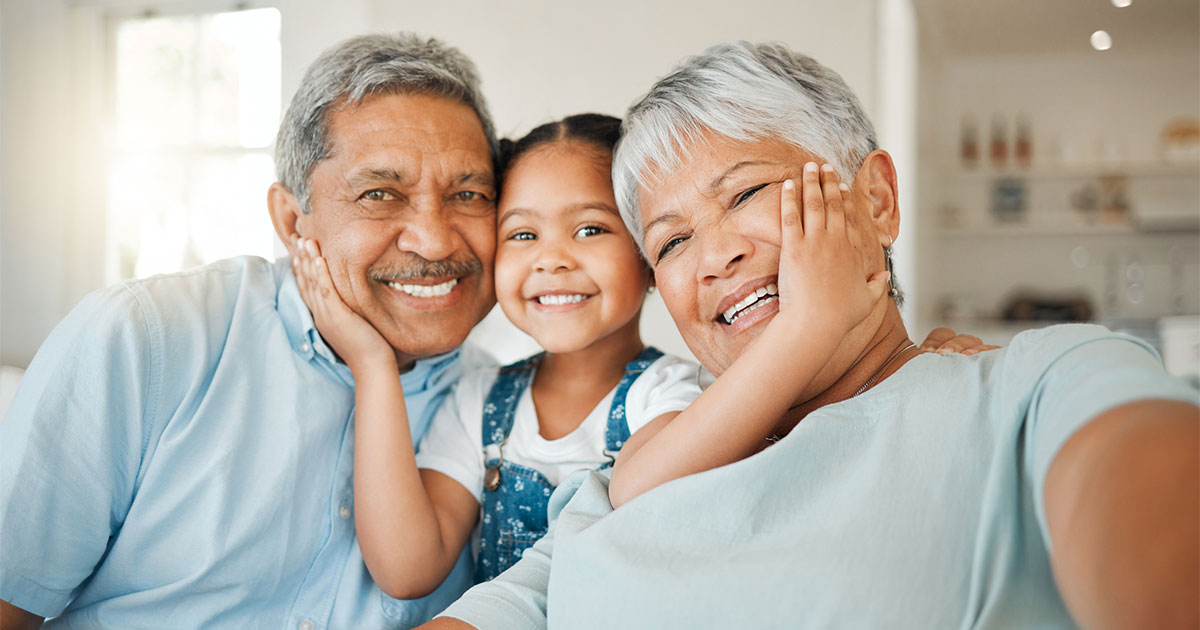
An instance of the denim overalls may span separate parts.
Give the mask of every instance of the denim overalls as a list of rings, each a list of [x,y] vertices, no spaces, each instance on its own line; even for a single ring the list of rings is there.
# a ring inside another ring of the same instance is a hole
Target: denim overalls
[[[535,369],[543,356],[539,354],[502,368],[488,395],[483,411],[483,446],[485,453],[490,445],[499,444],[501,456],[487,460],[482,507],[479,554],[475,565],[475,583],[492,579],[520,559],[523,552],[548,531],[547,515],[548,501],[555,487],[537,470],[509,462],[503,458],[503,447],[512,429],[519,400],[531,381]],[[626,365],[625,372],[615,391],[607,423],[605,453],[611,460],[630,436],[625,414],[625,399],[630,386],[663,352],[647,346],[635,359]],[[599,468],[603,469],[613,465],[610,460]]]

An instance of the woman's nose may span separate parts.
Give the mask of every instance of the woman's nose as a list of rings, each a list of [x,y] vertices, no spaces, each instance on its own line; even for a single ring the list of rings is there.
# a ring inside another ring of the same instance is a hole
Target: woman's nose
[[[729,224],[720,226],[713,226],[702,232],[695,233],[692,237],[698,239],[699,260],[697,278],[699,282],[706,284],[733,274],[739,262],[752,253],[753,247],[750,240],[734,230]]]

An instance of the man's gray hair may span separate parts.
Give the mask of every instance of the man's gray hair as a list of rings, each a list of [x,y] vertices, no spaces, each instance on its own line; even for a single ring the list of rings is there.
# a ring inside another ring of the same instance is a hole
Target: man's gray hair
[[[639,184],[653,185],[652,177],[666,177],[676,170],[701,133],[708,131],[736,140],[780,139],[828,160],[844,182],[851,182],[866,156],[877,147],[876,134],[859,101],[840,76],[813,59],[777,43],[757,44],[740,41],[714,45],[686,60],[658,82],[627,112],[613,163],[614,191],[624,222],[640,248],[646,254],[638,197]]]
[[[473,63],[461,52],[433,38],[423,38],[411,33],[364,35],[347,40],[325,51],[308,69],[282,120],[276,141],[276,167],[278,180],[295,195],[305,213],[311,211],[309,178],[316,164],[332,155],[332,147],[329,132],[330,112],[359,105],[368,94],[430,94],[458,101],[472,108],[478,116],[486,136],[494,164],[499,153],[492,120],[481,92],[477,71]]]

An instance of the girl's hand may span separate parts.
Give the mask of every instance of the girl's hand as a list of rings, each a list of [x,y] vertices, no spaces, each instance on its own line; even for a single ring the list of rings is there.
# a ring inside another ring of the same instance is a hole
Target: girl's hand
[[[887,291],[889,272],[881,271],[866,277],[862,270],[862,256],[859,250],[856,226],[846,220],[845,208],[849,203],[849,188],[840,182],[834,169],[827,165],[821,170],[812,162],[806,164],[802,178],[802,209],[800,199],[801,193],[791,179],[782,186],[781,211],[782,238],[779,277],[780,315],[774,319],[790,326],[802,326],[806,335],[828,335],[838,340],[868,316]]]
[[[317,329],[321,335],[354,372],[369,362],[386,365],[394,371],[395,359],[394,350],[376,329],[344,303],[333,284],[325,259],[321,255],[316,241],[300,238],[297,242],[297,253],[292,259],[293,269],[301,295],[312,313]]]
[[[968,334],[957,334],[954,330],[942,327],[933,329],[921,344],[919,349],[923,352],[933,352],[941,354],[954,353],[960,353],[966,355],[972,355],[987,351],[998,349],[997,345],[984,344],[979,337]]]

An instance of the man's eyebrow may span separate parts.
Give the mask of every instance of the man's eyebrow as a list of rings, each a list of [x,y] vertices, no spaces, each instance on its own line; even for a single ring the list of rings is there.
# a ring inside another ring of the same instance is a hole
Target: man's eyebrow
[[[709,194],[715,194],[721,187],[724,183],[726,179],[732,175],[737,171],[745,167],[769,164],[769,162],[758,160],[743,160],[727,169],[713,180],[709,186],[708,190]]]
[[[495,187],[495,179],[493,173],[486,171],[475,171],[466,173],[461,175],[455,179],[455,183],[459,185],[470,184],[477,184],[491,187]]]
[[[404,183],[410,179],[405,173],[394,169],[386,168],[366,168],[353,173],[346,179],[354,186],[372,185],[384,182]]]

